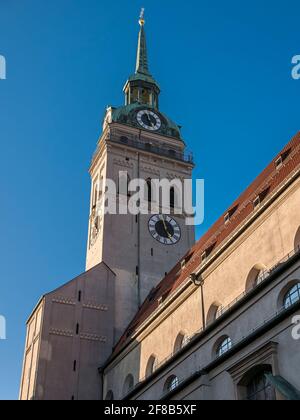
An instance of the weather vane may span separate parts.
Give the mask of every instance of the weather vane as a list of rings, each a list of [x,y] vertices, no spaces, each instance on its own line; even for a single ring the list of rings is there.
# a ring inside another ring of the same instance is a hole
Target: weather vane
[[[142,26],[144,26],[145,22],[145,8],[142,8],[141,11],[140,15],[139,24]]]

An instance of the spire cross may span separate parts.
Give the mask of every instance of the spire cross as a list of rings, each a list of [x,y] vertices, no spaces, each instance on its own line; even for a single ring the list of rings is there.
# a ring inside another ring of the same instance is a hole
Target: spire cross
[[[140,16],[139,23],[141,27],[139,35],[138,45],[137,56],[136,73],[150,74],[149,73],[147,52],[146,39],[144,27],[145,23],[145,10],[146,9],[142,8]]]
[[[140,26],[144,26],[145,22],[145,8],[142,8],[141,10],[139,22]]]

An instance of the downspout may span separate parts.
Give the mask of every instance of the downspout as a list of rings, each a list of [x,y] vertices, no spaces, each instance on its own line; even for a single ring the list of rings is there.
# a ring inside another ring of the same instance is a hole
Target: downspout
[[[104,388],[104,369],[105,368],[102,367],[98,368],[98,372],[100,377],[100,400],[103,401],[104,399],[104,394],[103,396]]]
[[[204,285],[205,283],[202,277],[198,276],[194,273],[189,276],[196,287],[200,287],[201,303],[202,321],[203,330],[204,329],[206,329],[205,307],[204,289]]]

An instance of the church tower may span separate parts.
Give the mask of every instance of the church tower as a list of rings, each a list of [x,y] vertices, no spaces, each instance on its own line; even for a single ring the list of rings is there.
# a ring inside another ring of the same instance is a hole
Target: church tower
[[[103,262],[116,274],[115,297],[115,340],[120,336],[137,311],[140,306],[151,291],[194,244],[194,228],[186,225],[185,214],[175,214],[174,208],[178,199],[176,188],[170,188],[171,214],[166,215],[160,206],[155,214],[143,215],[105,214],[96,210],[104,196],[107,180],[112,180],[116,184],[118,204],[130,199],[130,193],[120,191],[120,174],[128,180],[141,179],[147,182],[148,188],[145,199],[151,202],[155,193],[152,189],[153,180],[179,180],[190,179],[193,167],[192,156],[186,154],[184,141],[181,136],[180,127],[161,111],[159,105],[160,87],[149,71],[145,29],[144,11],[139,20],[140,27],[135,73],[128,79],[124,87],[125,105],[119,108],[109,107],[104,118],[103,129],[90,169],[92,185],[86,268],[87,270]]]
[[[170,212],[164,205],[153,206],[161,192],[154,188],[155,181],[181,181],[191,178],[193,164],[191,156],[186,156],[185,145],[178,126],[162,113],[159,107],[160,87],[149,72],[143,13],[139,22],[141,27],[139,35],[136,70],[124,86],[125,105],[118,108],[108,108],[103,123],[103,131],[91,163],[90,172],[92,183],[86,267],[85,272],[57,289],[43,295],[27,321],[27,334],[20,391],[20,400],[98,400],[103,386],[103,376],[99,374],[99,367],[103,366],[110,356],[118,338],[122,335],[142,304],[152,290],[186,253],[194,243],[194,227],[186,225],[186,215],[177,211],[180,206],[180,196],[177,183],[168,190]],[[128,206],[133,198],[127,181],[142,180],[146,187],[143,192],[143,203],[152,212],[120,212],[120,204]],[[114,200],[119,212],[105,212],[103,204],[107,197],[106,188],[109,182],[115,186]]]

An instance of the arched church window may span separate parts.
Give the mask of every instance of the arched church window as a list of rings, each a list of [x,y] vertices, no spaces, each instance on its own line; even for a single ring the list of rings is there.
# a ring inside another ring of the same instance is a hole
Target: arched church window
[[[300,301],[300,283],[298,283],[289,289],[289,291],[285,294],[284,299],[284,308],[287,309],[292,306],[296,303]]]
[[[240,400],[259,401],[271,401],[276,400],[276,393],[274,388],[268,381],[267,375],[272,373],[272,367],[269,365],[257,365],[250,369],[244,376],[238,385],[239,397]]]
[[[258,401],[260,400],[267,401],[276,400],[276,397],[274,389],[270,384],[269,386],[266,375],[267,372],[263,371],[258,374],[251,380],[247,386],[247,400],[254,400]]]
[[[179,333],[175,341],[174,348],[174,354],[181,350],[184,347],[188,344],[189,340],[187,335],[183,333]]]
[[[107,401],[113,401],[114,399],[114,395],[112,391],[110,391],[112,390],[108,391],[105,399]]]
[[[146,377],[150,377],[154,372],[156,368],[157,360],[156,356],[152,355],[149,359],[147,364],[146,371]]]
[[[132,374],[129,374],[126,378],[124,383],[123,390],[123,396],[125,396],[131,392],[129,391],[132,391],[134,387],[134,379]]]
[[[246,283],[246,292],[248,292],[250,291],[257,286],[260,282],[262,274],[263,274],[266,269],[266,267],[262,264],[256,264],[251,270],[247,278]]]
[[[228,352],[232,347],[232,341],[230,337],[226,336],[225,337],[225,338],[223,337],[217,346],[216,353],[217,357],[220,357]]]
[[[213,304],[212,304],[208,312],[207,317],[207,325],[209,325],[214,322],[217,318],[219,314],[217,313],[221,310],[222,306],[221,304],[215,303]]]
[[[179,380],[177,376],[173,375],[167,379],[167,380],[164,387],[164,392],[170,392],[174,390],[178,387],[179,383]]]

